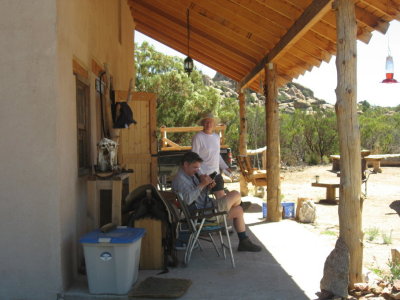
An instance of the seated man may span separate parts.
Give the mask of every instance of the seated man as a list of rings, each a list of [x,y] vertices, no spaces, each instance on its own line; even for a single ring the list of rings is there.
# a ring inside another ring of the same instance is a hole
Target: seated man
[[[183,157],[181,166],[178,172],[172,182],[172,188],[175,192],[180,193],[183,199],[189,206],[194,205],[198,208],[210,207],[212,202],[210,201],[215,201],[215,205],[219,211],[228,211],[228,219],[233,219],[233,224],[239,238],[239,242],[238,251],[244,251],[257,252],[261,251],[261,247],[252,243],[247,236],[243,215],[243,210],[240,205],[241,201],[240,193],[236,191],[232,191],[228,193],[223,197],[216,200],[211,199],[208,197],[209,191],[215,184],[215,183],[208,174],[196,175],[201,165],[202,160],[198,154],[194,152],[188,152]]]

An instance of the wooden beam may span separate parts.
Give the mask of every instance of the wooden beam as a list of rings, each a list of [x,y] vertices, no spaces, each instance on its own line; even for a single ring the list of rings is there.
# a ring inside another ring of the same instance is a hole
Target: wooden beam
[[[318,60],[324,61],[328,63],[329,63],[332,54],[327,51],[321,49],[317,47],[313,44],[309,42],[304,39],[300,39],[293,48],[298,48],[305,52],[306,53],[314,57]]]
[[[297,7],[293,5],[291,5],[285,1],[281,1],[261,0],[256,0],[256,1],[261,3],[272,10],[277,12],[280,14],[285,16],[291,20],[296,20],[301,15],[302,11],[302,10]]]
[[[213,51],[214,58],[207,55],[208,52],[203,48],[197,47],[191,50],[191,57],[199,61],[203,60],[208,66],[216,68],[214,67],[218,66],[227,69],[227,72],[238,75],[242,73],[245,69],[239,64],[235,65],[233,61]],[[165,44],[178,51],[184,53],[187,51],[185,46],[182,41],[176,40],[167,36],[159,36],[155,35],[158,31],[157,29],[153,28],[146,23],[141,23],[141,21],[137,20],[137,30],[147,35],[152,37],[160,42]]]
[[[317,34],[311,30],[310,31],[306,33],[302,39],[303,41],[303,39],[310,43],[316,47],[318,47],[321,51],[325,51],[332,54],[336,53],[336,43],[329,40]]]
[[[206,26],[215,28],[215,30],[221,31],[225,34],[233,37],[234,38],[239,38],[242,43],[247,41],[250,47],[253,47],[254,44],[265,49],[271,49],[273,46],[273,42],[264,36],[259,36],[254,34],[248,30],[240,26],[234,22],[226,20],[217,14],[213,13],[213,11],[209,11],[200,6],[193,3],[191,7],[192,10],[197,12],[198,15],[203,17],[203,20],[201,20]],[[173,3],[167,2],[171,5]]]
[[[279,108],[277,98],[278,93],[276,79],[276,65],[270,62],[265,68],[265,76],[266,80],[265,93],[266,131],[267,151],[267,199],[267,221],[274,222],[280,221],[282,217],[282,209],[280,197],[281,192],[280,177],[280,161],[279,116]]]
[[[292,52],[288,52],[284,57],[284,58],[293,63],[297,67],[301,67],[299,68],[304,69],[304,72],[308,70],[309,71],[311,71],[313,67],[313,65],[308,62],[301,59],[292,54]]]
[[[196,3],[209,11],[217,11],[220,16],[224,18],[226,22],[233,22],[244,28],[251,31],[253,34],[261,36],[267,34],[270,39],[275,39],[274,44],[278,41],[280,36],[281,36],[285,33],[285,29],[282,25],[278,25],[264,18],[260,18],[258,15],[253,12],[248,10],[244,10],[238,5],[228,0],[221,0],[217,1],[213,0],[197,0]]]
[[[280,27],[287,28],[293,25],[293,18],[289,18],[284,14],[280,14],[279,11],[270,8],[264,4],[256,1],[242,0],[232,0],[230,1],[238,5],[243,9],[250,11],[256,15],[261,18],[266,19]]]
[[[362,27],[358,27],[357,30],[357,37],[358,39],[366,44],[368,44],[371,38],[372,38],[372,34],[371,32],[366,29],[368,28]]]
[[[385,15],[389,16],[390,20],[395,19],[400,21],[400,5],[399,1],[395,0],[388,0],[384,1],[380,0],[361,0],[363,1],[359,1],[369,7],[377,10]]]
[[[389,27],[389,23],[382,19],[372,14],[365,10],[361,9],[361,8],[356,6],[356,15],[357,21],[363,24],[368,27],[371,31],[376,30],[384,34],[386,33]]]
[[[186,38],[186,22],[185,15],[171,15],[150,3],[145,1],[137,1],[135,5],[136,7],[140,8],[140,14],[138,13],[136,18],[140,20],[143,13],[147,16],[146,20],[152,19],[155,23],[152,24],[163,23],[159,25],[160,35],[163,35],[165,30],[164,26],[169,26],[170,30],[175,31],[173,30],[180,31]],[[226,56],[233,59],[238,62],[242,62],[244,66],[250,65],[257,60],[247,53],[233,47],[223,40],[218,40],[213,36],[192,26],[191,29],[191,44],[198,42],[213,48],[208,52],[219,51]],[[185,37],[183,41],[187,41]],[[168,34],[171,36],[172,33]]]
[[[208,57],[211,54],[213,56],[213,60],[215,60],[225,64],[227,66],[234,66],[234,69],[242,74],[246,72],[249,68],[250,62],[227,51],[220,47],[215,47],[211,44],[205,44],[203,39],[191,39],[190,55],[193,59],[197,59],[197,55],[201,53],[204,58],[204,52]],[[178,39],[177,44],[181,46],[179,51],[185,54],[187,53],[187,46],[185,36],[180,34],[178,30],[174,30],[165,24],[164,23],[163,29],[164,35],[161,37],[173,37]],[[144,23],[140,20],[137,20],[137,28],[151,28],[153,32],[152,37],[158,40],[159,25],[153,23],[148,18],[148,21]]]
[[[244,91],[242,90],[238,90],[239,106],[239,154],[241,155],[245,155],[247,151],[247,120],[246,107]],[[242,174],[241,176],[240,174],[240,192],[242,196],[247,196],[248,194],[248,186],[246,181]]]
[[[240,75],[241,73],[237,71],[239,70],[234,68],[234,65],[231,60],[230,63],[226,64],[222,61],[217,58],[213,58],[208,56],[205,52],[200,52],[196,50],[192,50],[191,54],[194,54],[195,59],[203,62],[211,68],[218,70],[219,72],[232,79],[238,81],[241,77]],[[141,21],[136,21],[138,25],[136,29],[140,32],[154,38],[156,40],[171,47],[172,48],[180,52],[183,52],[186,46],[178,47],[181,42],[169,37],[165,36],[160,37],[156,35],[158,31],[147,26],[147,24],[142,24]]]
[[[369,32],[373,29],[369,30],[368,31],[367,26],[366,26],[360,22],[357,22],[357,38],[361,41],[367,44],[372,36],[371,32]],[[332,28],[336,28],[336,18],[334,12],[329,12],[322,18],[320,23],[329,25]],[[334,32],[333,36],[330,37],[334,39],[335,43],[336,41],[336,32]]]
[[[232,79],[238,80],[239,74],[244,74],[249,68],[249,63],[241,59],[234,60],[225,52],[218,51],[211,46],[201,44],[196,41],[192,41],[193,47],[191,50],[191,56],[195,59],[202,60],[212,68],[219,69],[223,63],[224,72],[229,74]],[[144,22],[140,19],[136,19],[137,29],[138,30],[146,34],[163,43],[167,44],[178,51],[185,53],[186,51],[186,36],[178,33],[180,31],[171,29],[172,25],[162,22],[164,35],[160,35],[160,24],[153,24],[152,19],[148,18],[144,10],[141,15],[148,21]],[[207,53],[212,53],[213,57],[208,56]]]
[[[334,43],[336,43],[336,29],[335,27],[328,24],[321,19],[321,20],[314,25],[310,30],[314,32],[319,35],[319,36],[329,40],[330,41]]]
[[[348,247],[350,256],[349,274],[350,288],[352,288],[356,282],[363,282],[362,270],[363,252],[362,211],[361,184],[360,143],[360,135],[357,114],[357,56],[356,33],[357,28],[355,16],[355,5],[353,0],[335,0],[338,48],[336,62],[338,83],[337,81],[336,93],[337,101],[336,106],[337,122],[339,137],[340,159],[341,176],[340,177],[339,218],[340,236]]]
[[[320,66],[322,59],[318,59],[307,53],[303,51],[301,47],[297,47],[295,46],[291,49],[290,53],[297,58],[303,61],[307,62],[311,64],[311,67],[318,66]]]
[[[218,16],[206,11],[198,5],[194,4],[190,6],[190,22],[191,26],[195,27],[202,31],[207,32],[218,40],[225,40],[230,45],[236,48],[240,48],[253,57],[262,56],[260,53],[264,52],[266,47],[271,48],[273,44],[269,41],[259,39],[263,44],[261,45],[246,37],[247,32],[242,34],[239,34],[224,24],[224,19]],[[153,0],[154,5],[163,5],[163,10],[168,12],[171,15],[178,15],[183,13],[172,1]]]
[[[319,19],[331,9],[332,0],[314,0],[312,4],[309,6],[307,8],[301,16],[280,40],[276,46],[246,75],[240,83],[240,87],[245,87],[252,77],[261,71],[267,63],[272,62],[277,59],[281,56],[307,32]]]

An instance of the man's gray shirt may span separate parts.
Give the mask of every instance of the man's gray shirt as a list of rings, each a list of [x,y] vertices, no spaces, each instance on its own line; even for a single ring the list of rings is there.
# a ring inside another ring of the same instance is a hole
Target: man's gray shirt
[[[199,179],[195,176],[190,176],[185,173],[181,167],[178,172],[174,178],[172,182],[172,190],[179,194],[186,203],[190,206],[194,201],[199,209],[205,207],[205,200],[208,199],[208,189],[206,188],[201,189],[198,187],[199,183]]]

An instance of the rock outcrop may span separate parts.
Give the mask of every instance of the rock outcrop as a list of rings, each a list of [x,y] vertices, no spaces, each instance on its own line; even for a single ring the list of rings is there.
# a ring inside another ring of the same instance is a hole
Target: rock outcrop
[[[296,83],[290,82],[278,90],[278,95],[279,107],[281,112],[290,114],[294,113],[296,109],[305,111],[311,114],[318,110],[334,110],[334,105],[328,103],[324,100],[316,98],[315,99],[313,91]],[[223,98],[237,98],[238,94],[236,90],[237,84],[236,82],[217,72],[213,79],[203,74],[203,82],[207,85],[215,88]],[[264,105],[265,101],[265,95],[250,91],[247,95],[247,101],[252,105]]]

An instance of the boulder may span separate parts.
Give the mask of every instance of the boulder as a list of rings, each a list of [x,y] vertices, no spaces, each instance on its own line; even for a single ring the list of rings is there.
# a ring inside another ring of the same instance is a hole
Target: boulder
[[[334,250],[330,253],[325,262],[324,267],[323,277],[321,280],[320,285],[321,291],[329,291],[334,295],[340,297],[348,297],[349,272],[349,268],[350,256],[348,248],[340,236],[336,243]]]
[[[298,217],[300,222],[305,223],[312,223],[315,221],[316,217],[316,207],[312,200],[307,200],[303,202],[302,201],[301,205],[298,209],[299,212]]]
[[[305,100],[301,99],[296,99],[294,102],[294,107],[300,109],[306,109],[312,106],[311,105],[311,104]]]

